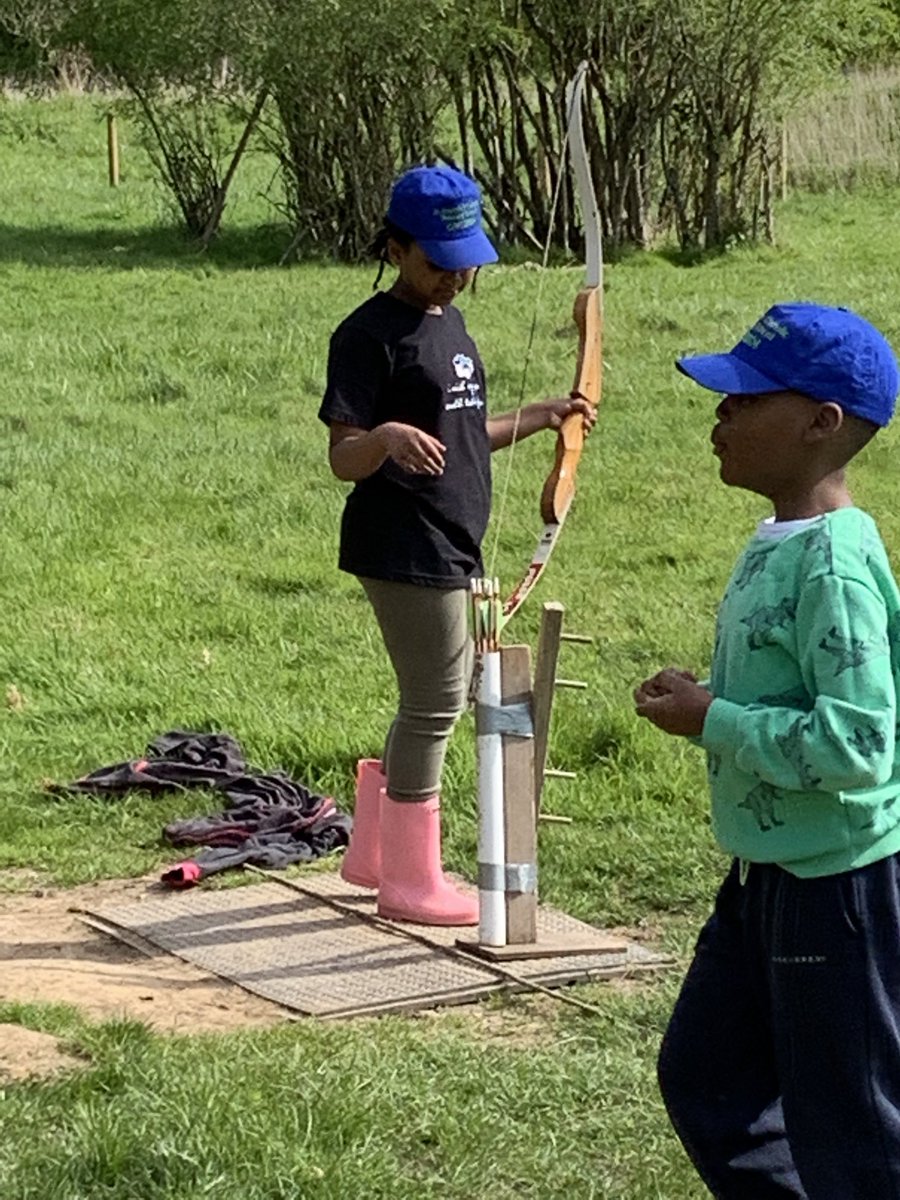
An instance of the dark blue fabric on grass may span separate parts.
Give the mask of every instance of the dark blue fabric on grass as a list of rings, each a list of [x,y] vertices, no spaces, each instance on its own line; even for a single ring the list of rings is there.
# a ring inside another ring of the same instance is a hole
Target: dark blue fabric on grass
[[[229,734],[171,730],[152,740],[142,757],[102,767],[67,785],[53,785],[48,789],[56,793],[84,793],[115,798],[135,789],[157,793],[206,788],[224,799],[225,807],[216,813],[190,816],[166,825],[162,837],[172,846],[205,846],[204,850],[162,874],[162,881],[177,887],[197,882],[208,875],[247,864],[273,868],[309,861],[347,846],[353,819],[338,810],[332,798],[315,793],[280,770],[263,773],[249,769],[239,743]]]

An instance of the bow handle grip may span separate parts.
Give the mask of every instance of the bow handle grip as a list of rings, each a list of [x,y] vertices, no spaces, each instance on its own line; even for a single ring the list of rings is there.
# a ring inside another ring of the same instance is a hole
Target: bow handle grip
[[[600,288],[582,288],[575,300],[573,315],[579,334],[579,351],[574,384],[570,395],[584,398],[594,409],[599,405],[601,397],[602,343],[602,322]],[[562,523],[574,494],[574,479],[584,440],[584,419],[580,413],[572,413],[563,420],[558,433],[554,466],[545,482],[541,497],[541,516],[545,523]]]

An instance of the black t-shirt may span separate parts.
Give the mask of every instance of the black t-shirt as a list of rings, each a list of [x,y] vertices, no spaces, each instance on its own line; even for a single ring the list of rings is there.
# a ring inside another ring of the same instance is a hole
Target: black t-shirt
[[[439,476],[410,474],[389,459],[372,475],[356,483],[347,500],[342,521],[339,567],[355,575],[441,587],[460,587],[483,570],[480,549],[491,508],[490,448],[486,425],[484,369],[458,309],[447,305],[440,314],[430,314],[380,292],[351,313],[334,332],[330,346],[326,391],[318,416],[327,424],[334,420],[368,430],[391,420],[413,425],[440,440],[446,448],[444,472]]]

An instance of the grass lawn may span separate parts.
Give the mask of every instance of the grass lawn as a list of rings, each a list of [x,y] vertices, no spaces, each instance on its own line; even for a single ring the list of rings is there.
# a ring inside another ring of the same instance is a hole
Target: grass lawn
[[[181,242],[133,130],[123,125],[122,187],[106,186],[105,127],[88,103],[0,101],[0,278],[0,558],[4,632],[0,647],[0,889],[15,890],[26,870],[57,886],[153,872],[174,859],[158,837],[165,822],[188,814],[184,798],[52,799],[41,787],[140,753],[153,736],[173,727],[230,731],[260,768],[282,767],[314,789],[350,801],[354,760],[379,751],[395,698],[380,639],[356,583],[336,570],[338,524],[345,488],[327,471],[325,430],[316,420],[330,329],[371,291],[374,267],[275,266],[287,240],[259,196],[272,168],[253,159],[239,178],[220,241],[204,256]],[[200,1037],[160,1037],[134,1021],[91,1025],[70,1008],[0,1004],[0,1019],[55,1033],[86,1058],[75,1075],[0,1089],[0,1195],[9,1200],[174,1200],[189,1194],[224,1200],[529,1197],[688,1200],[704,1195],[667,1125],[653,1080],[655,1050],[678,983],[678,971],[628,988],[584,987],[599,1016],[524,999],[487,1005],[488,1022],[459,1011],[433,1019],[387,1019]],[[758,500],[722,488],[708,441],[714,400],[672,369],[678,353],[729,347],[772,301],[807,298],[859,308],[900,347],[900,239],[894,194],[794,196],[779,214],[778,248],[743,249],[688,269],[666,254],[637,255],[607,269],[605,393],[600,421],[579,468],[579,493],[551,567],[509,634],[534,644],[542,598],[562,601],[569,630],[593,635],[592,647],[565,646],[561,673],[589,684],[557,697],[550,765],[578,771],[577,782],[548,782],[544,804],[573,822],[540,829],[543,898],[595,924],[651,927],[683,963],[725,865],[709,834],[703,763],[697,751],[637,722],[629,700],[636,681],[670,661],[702,671],[709,657],[716,602],[736,554],[764,509]],[[545,273],[523,265],[488,268],[461,305],[487,365],[492,410],[515,407],[523,393],[522,364],[537,291],[541,300],[523,397],[566,394],[574,372],[576,264]],[[502,524],[485,541],[489,567],[510,588],[525,566],[540,525],[536,499],[552,458],[552,439],[539,437],[494,459],[497,492],[508,492]],[[476,844],[473,723],[464,717],[450,747],[445,790],[447,864],[471,874]],[[889,550],[900,560],[900,495],[893,466],[898,431],[889,428],[860,456],[854,495],[878,518]]]

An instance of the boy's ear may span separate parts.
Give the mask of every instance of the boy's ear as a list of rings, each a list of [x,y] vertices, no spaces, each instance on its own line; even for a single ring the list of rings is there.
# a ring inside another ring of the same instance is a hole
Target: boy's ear
[[[838,404],[831,402],[815,402],[816,406],[813,412],[809,430],[813,440],[819,440],[832,436],[840,430],[844,423],[844,413]]]

